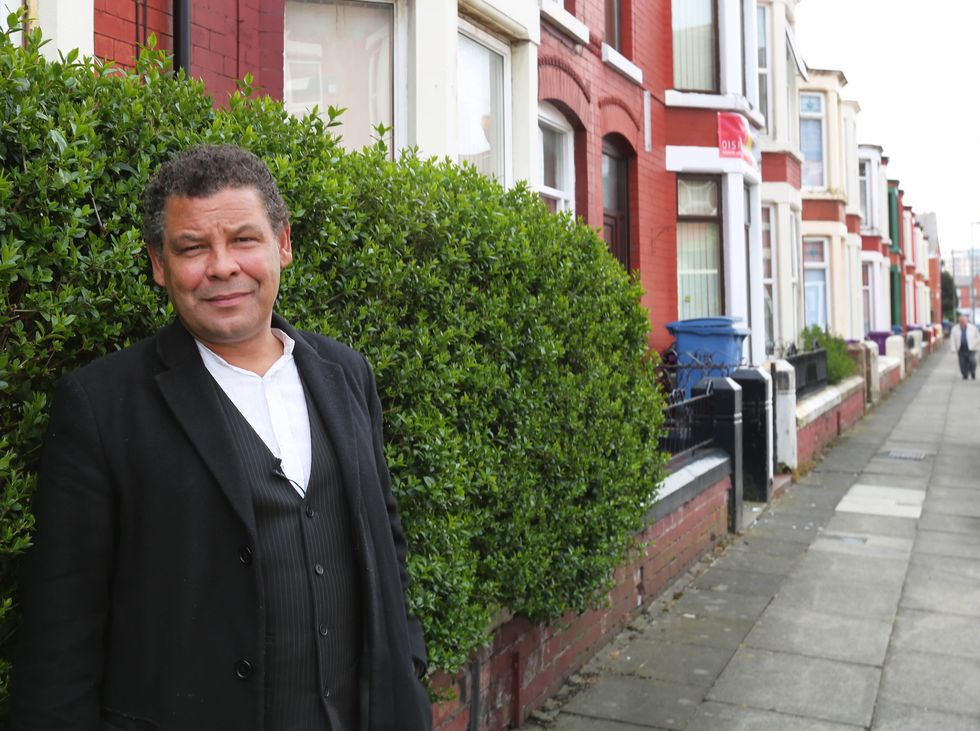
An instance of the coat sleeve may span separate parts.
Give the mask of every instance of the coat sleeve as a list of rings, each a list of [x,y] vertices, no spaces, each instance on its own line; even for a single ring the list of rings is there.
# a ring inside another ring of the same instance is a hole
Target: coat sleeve
[[[90,403],[74,375],[68,375],[60,382],[41,459],[38,487],[33,502],[36,524],[33,547],[28,553],[21,583],[22,625],[12,673],[11,722],[12,731],[95,731],[100,726],[104,633],[107,623],[114,542],[113,501],[98,428]]]
[[[423,632],[421,624],[417,617],[410,613],[407,608],[407,594],[410,581],[407,568],[407,544],[391,486],[391,481],[384,454],[383,426],[382,409],[373,372],[365,358],[364,363],[367,375],[366,397],[368,401],[372,429],[373,449],[387,512],[388,520],[396,553],[399,574],[403,596],[406,600],[406,613],[409,637],[409,648],[420,675],[424,674],[427,664],[427,658]]]

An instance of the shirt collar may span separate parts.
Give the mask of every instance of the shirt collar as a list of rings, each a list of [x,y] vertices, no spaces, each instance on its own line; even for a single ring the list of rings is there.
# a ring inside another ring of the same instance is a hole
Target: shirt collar
[[[257,378],[263,378],[251,371],[233,365],[195,338],[195,342],[208,370],[213,373],[216,369]],[[266,372],[265,377],[272,375],[293,360],[293,353],[296,342],[280,328],[272,328],[271,332],[283,345],[283,354]]]

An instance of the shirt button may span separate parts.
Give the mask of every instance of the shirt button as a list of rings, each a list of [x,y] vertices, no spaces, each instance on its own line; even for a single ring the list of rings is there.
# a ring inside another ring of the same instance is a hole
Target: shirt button
[[[319,576],[322,576],[324,573],[324,568],[322,564],[317,563],[314,568],[315,573]]]
[[[330,698],[331,694],[331,692],[329,688],[328,688],[324,690],[323,694],[324,698]]]
[[[239,547],[239,558],[242,564],[247,566],[251,564],[252,560],[252,551],[248,545]]]
[[[244,659],[239,659],[235,665],[235,670],[236,676],[240,679],[248,679],[252,674],[253,668],[250,662]]]
[[[309,505],[306,509],[306,513],[307,517],[312,519],[316,515],[316,511],[311,507]]]
[[[320,624],[318,628],[319,634],[322,636],[326,636],[329,634],[329,630],[326,624]]]

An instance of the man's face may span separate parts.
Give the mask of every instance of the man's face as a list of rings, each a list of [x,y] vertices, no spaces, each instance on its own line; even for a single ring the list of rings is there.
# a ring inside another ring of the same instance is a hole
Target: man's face
[[[288,224],[278,236],[274,233],[260,194],[254,188],[228,188],[206,198],[169,197],[164,208],[164,242],[160,252],[149,246],[154,281],[166,289],[174,308],[189,331],[204,344],[211,346],[241,346],[259,342],[269,332],[271,316],[278,291],[281,271],[292,259]]]
[[[961,328],[965,328],[967,326],[968,320],[967,316],[963,315],[961,315],[959,321]]]

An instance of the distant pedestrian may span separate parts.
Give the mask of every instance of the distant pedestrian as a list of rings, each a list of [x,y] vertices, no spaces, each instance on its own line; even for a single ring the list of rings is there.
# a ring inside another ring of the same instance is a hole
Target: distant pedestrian
[[[951,346],[958,356],[960,369],[963,379],[971,378],[975,380],[977,363],[977,350],[980,345],[980,332],[974,324],[970,323],[966,315],[961,315],[958,324],[952,328],[950,336]]]

